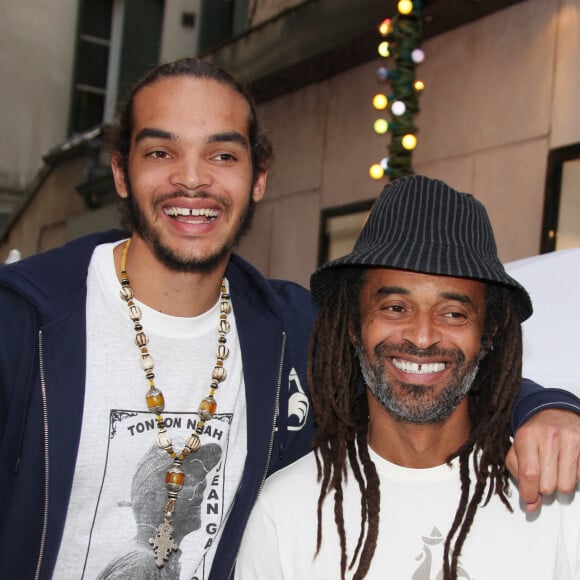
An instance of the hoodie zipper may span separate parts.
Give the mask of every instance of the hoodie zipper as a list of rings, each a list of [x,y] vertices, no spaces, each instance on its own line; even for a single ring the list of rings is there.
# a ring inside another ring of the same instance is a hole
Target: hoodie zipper
[[[40,376],[43,420],[44,448],[44,469],[45,473],[44,492],[44,502],[43,519],[40,548],[34,580],[39,580],[41,567],[45,549],[48,521],[49,491],[49,465],[48,426],[48,410],[46,388],[44,363],[43,348],[43,335],[41,329],[38,334],[39,346],[39,358]]]
[[[279,406],[284,360],[286,340],[286,333],[282,332],[282,346],[280,359],[276,394],[274,415],[266,464],[257,495],[252,505],[252,510],[260,496],[268,471],[272,455],[273,448],[274,436],[279,417]],[[240,544],[238,544],[232,566],[227,577],[228,580],[231,580],[240,547]]]

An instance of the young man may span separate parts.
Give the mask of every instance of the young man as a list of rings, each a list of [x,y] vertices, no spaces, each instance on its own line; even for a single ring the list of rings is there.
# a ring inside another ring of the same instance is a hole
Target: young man
[[[417,176],[400,179],[386,187],[373,209],[352,253],[325,265],[312,276],[311,291],[321,310],[313,331],[310,389],[317,428],[313,453],[269,478],[248,522],[235,574],[242,580],[258,578],[406,578],[560,580],[580,579],[580,500],[571,495],[546,498],[537,517],[529,520],[510,487],[505,461],[510,444],[510,412],[521,382],[522,344],[521,323],[533,313],[529,295],[519,283],[507,275],[497,256],[493,233],[484,207],[470,195],[457,193],[442,182]]]
[[[270,147],[260,133],[253,104],[241,86],[225,72],[202,61],[187,59],[158,66],[135,87],[121,114],[113,142],[112,164],[117,190],[124,202],[130,238],[114,232],[90,237],[0,270],[0,308],[4,319],[0,339],[1,460],[0,549],[3,575],[16,578],[148,578],[228,578],[246,522],[265,477],[309,451],[313,430],[305,377],[308,339],[315,314],[308,292],[291,283],[268,281],[231,251],[251,221],[254,204],[264,196]],[[525,462],[559,464],[559,453],[536,453],[546,439],[545,412],[531,419],[532,431],[523,437]],[[520,417],[549,400],[562,402],[560,393],[538,390],[539,401],[524,400],[517,413]],[[532,476],[533,500],[541,479]]]
[[[1,272],[0,299],[3,323],[0,341],[1,459],[0,550],[3,576],[14,578],[148,578],[208,578],[213,561],[213,579],[229,575],[244,526],[260,486],[268,474],[304,454],[310,447],[312,424],[304,391],[308,341],[315,310],[307,291],[291,283],[267,281],[247,263],[232,254],[232,248],[250,224],[254,206],[264,194],[270,146],[260,133],[252,101],[233,78],[205,62],[190,59],[159,66],[135,88],[122,114],[113,141],[112,168],[132,234],[127,240],[115,232],[89,237],[42,256],[33,257]],[[303,407],[289,404],[301,398]]]

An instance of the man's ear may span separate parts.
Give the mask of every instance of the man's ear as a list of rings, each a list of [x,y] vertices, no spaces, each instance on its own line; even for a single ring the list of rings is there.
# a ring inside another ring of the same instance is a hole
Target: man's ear
[[[252,191],[252,198],[256,203],[260,201],[263,197],[265,193],[266,189],[268,171],[264,169],[259,171],[256,175],[253,186]]]
[[[111,154],[110,162],[114,181],[116,190],[118,195],[122,198],[128,198],[128,193],[125,176],[125,172],[123,166],[123,162],[121,154],[116,151]]]
[[[358,345],[359,345],[360,341],[354,329],[354,323],[351,316],[351,318],[349,318],[348,328],[348,332],[349,340],[351,344],[352,348],[356,350]]]
[[[480,360],[482,360],[486,357],[489,352],[494,350],[493,342],[497,329],[495,326],[491,332],[484,332],[481,343],[481,347]]]

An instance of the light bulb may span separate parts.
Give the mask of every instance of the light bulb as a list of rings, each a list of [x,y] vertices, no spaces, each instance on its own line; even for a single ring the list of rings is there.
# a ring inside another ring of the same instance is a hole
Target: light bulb
[[[373,101],[373,105],[375,109],[379,110],[383,110],[387,107],[388,103],[388,101],[387,97],[383,94],[379,94],[374,95]]]
[[[411,60],[412,58],[413,62],[418,64],[423,62],[425,58],[425,54],[423,50],[419,48],[417,48],[412,51],[411,56]]]
[[[391,19],[387,18],[380,24],[378,29],[380,34],[383,36],[385,36],[389,33],[391,25]]]
[[[398,3],[397,8],[400,13],[404,15],[406,15],[410,14],[413,10],[413,4],[411,0],[400,0]]]
[[[376,180],[380,179],[385,176],[384,175],[384,171],[383,166],[382,168],[380,164],[373,164],[369,169],[369,173],[371,177],[372,178]]]
[[[403,136],[402,141],[402,145],[404,149],[408,150],[412,150],[416,147],[417,143],[417,138],[412,134],[407,134]]]
[[[390,54],[389,47],[389,43],[386,41],[384,41],[380,43],[378,47],[378,51],[379,55],[385,58],[389,56]]]
[[[380,118],[374,122],[374,129],[377,134],[385,134],[388,130],[388,124],[387,120]]]
[[[406,111],[406,106],[404,102],[402,101],[396,101],[392,104],[391,109],[392,115],[399,116],[403,115]]]
[[[383,66],[382,66],[377,69],[376,75],[377,74],[378,81],[382,82],[386,81],[388,78],[389,72],[387,68]]]

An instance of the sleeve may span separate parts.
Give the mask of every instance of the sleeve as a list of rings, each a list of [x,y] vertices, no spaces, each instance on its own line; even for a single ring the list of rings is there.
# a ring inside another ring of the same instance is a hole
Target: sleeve
[[[572,393],[563,389],[551,388],[545,388],[530,380],[524,378],[516,401],[512,410],[511,428],[512,434],[528,420],[537,413],[544,410],[553,408],[565,410],[570,410],[580,414],[580,399]]]
[[[279,531],[274,518],[270,514],[259,499],[252,512],[245,530],[235,566],[235,580],[277,579],[281,580],[285,577],[282,568],[278,546],[279,542],[278,537]]]

